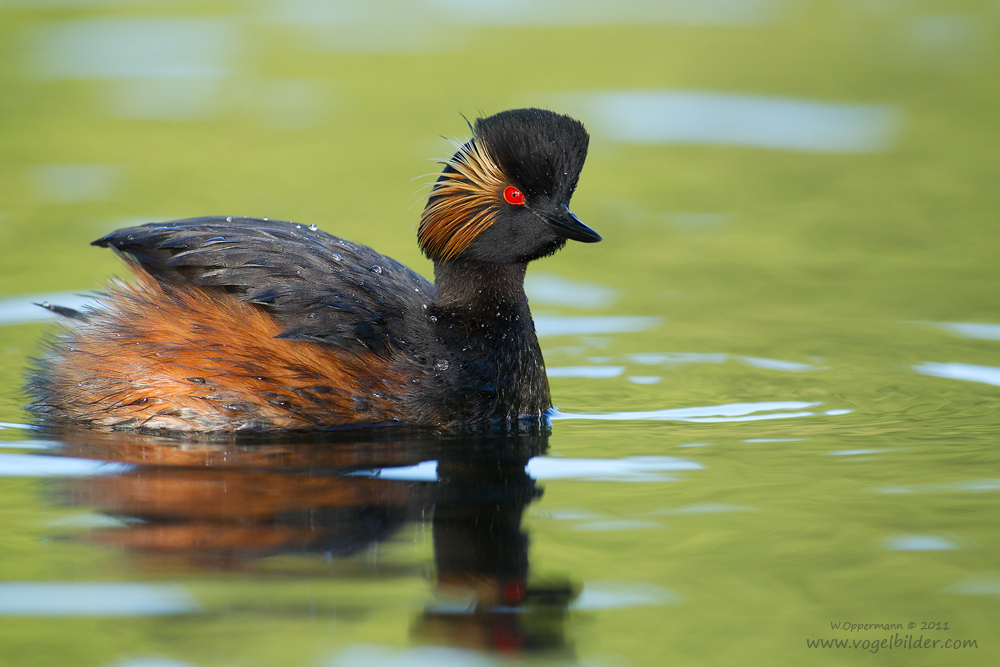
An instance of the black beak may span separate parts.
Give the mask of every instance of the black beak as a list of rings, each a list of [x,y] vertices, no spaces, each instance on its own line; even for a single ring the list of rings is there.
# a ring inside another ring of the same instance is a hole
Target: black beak
[[[540,214],[543,218],[558,235],[567,239],[589,243],[601,241],[602,237],[595,231],[583,223],[563,205],[556,212],[550,213],[546,212]]]

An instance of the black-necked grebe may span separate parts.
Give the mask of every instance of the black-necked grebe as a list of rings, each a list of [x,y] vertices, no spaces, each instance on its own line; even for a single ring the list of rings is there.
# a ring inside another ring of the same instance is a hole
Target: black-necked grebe
[[[434,263],[434,285],[405,266],[368,248],[303,225],[264,219],[205,217],[119,229],[93,243],[122,253],[137,276],[133,284],[113,283],[96,307],[85,312],[57,309],[72,318],[69,327],[49,341],[49,349],[28,375],[29,409],[45,421],[76,423],[98,428],[200,432],[291,430],[398,422],[434,426],[539,418],[551,405],[546,373],[523,285],[527,263],[556,251],[569,239],[593,243],[601,238],[567,210],[586,156],[589,137],[580,121],[540,109],[517,109],[476,120],[472,138],[455,153],[432,188],[417,231],[421,249]]]

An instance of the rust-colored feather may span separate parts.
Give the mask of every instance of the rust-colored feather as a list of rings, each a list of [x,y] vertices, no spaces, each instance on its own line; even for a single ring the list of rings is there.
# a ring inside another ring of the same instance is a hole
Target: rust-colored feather
[[[211,431],[312,428],[337,425],[379,423],[400,420],[397,395],[407,384],[399,359],[366,352],[345,352],[331,346],[275,338],[282,332],[277,322],[260,309],[219,291],[160,283],[138,267],[136,284],[113,284],[101,307],[53,343],[57,351],[41,362],[39,373],[44,373],[43,391],[32,408],[43,415],[106,427]]]
[[[418,233],[419,244],[427,256],[437,261],[448,261],[469,247],[476,237],[496,220],[502,189],[509,180],[481,141],[473,140],[463,145],[447,165],[452,169],[444,171],[429,194],[429,203],[422,213]]]

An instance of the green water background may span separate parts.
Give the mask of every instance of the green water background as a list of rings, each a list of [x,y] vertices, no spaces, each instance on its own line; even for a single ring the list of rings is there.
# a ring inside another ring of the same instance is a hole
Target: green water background
[[[618,364],[628,368],[619,378],[553,378],[553,400],[569,412],[607,413],[761,401],[805,401],[850,414],[732,423],[566,421],[555,424],[551,450],[565,457],[683,456],[706,467],[662,483],[551,482],[528,518],[533,568],[586,580],[640,580],[670,592],[669,603],[578,614],[569,629],[579,657],[591,664],[946,664],[937,652],[807,650],[807,637],[876,638],[881,633],[835,633],[830,622],[949,622],[943,637],[977,639],[979,648],[947,656],[947,664],[995,664],[1000,657],[998,386],[914,373],[924,361],[1000,367],[1000,342],[953,336],[933,322],[998,323],[1000,197],[1000,7],[994,2],[778,3],[776,16],[755,26],[679,25],[485,26],[419,24],[418,47],[324,52],[289,25],[268,21],[265,3],[0,4],[0,296],[92,289],[122,268],[110,252],[88,247],[89,241],[125,223],[209,214],[266,216],[306,223],[366,244],[431,275],[413,240],[421,186],[450,146],[438,136],[466,137],[463,117],[524,105],[554,106],[563,93],[643,89],[701,90],[890,106],[900,113],[898,133],[886,151],[838,154],[699,145],[625,145],[596,135],[572,210],[606,237],[600,245],[571,247],[531,270],[619,290],[618,302],[600,311],[546,305],[535,312],[663,317],[656,329],[604,336],[543,339],[549,367]],[[200,665],[315,665],[358,641],[407,647],[411,606],[419,606],[426,587],[421,574],[381,579],[310,580],[311,562],[301,562],[302,576],[278,584],[222,575],[185,579],[216,614],[179,620],[3,619],[0,665],[105,665],[129,655],[162,655]],[[34,74],[38,32],[61,22],[118,17],[232,17],[240,27],[234,66],[209,114],[192,120],[124,120],[108,112],[109,81],[47,79]],[[0,565],[3,580],[172,579],[169,573],[131,573],[117,552],[51,541],[51,522],[76,510],[54,504],[43,480],[6,478],[0,486]],[[0,327],[0,422],[24,422],[19,376],[44,327],[28,324]],[[57,202],[38,190],[38,166],[114,165],[108,191],[91,200]],[[274,611],[323,589],[362,610],[337,621]],[[300,125],[287,120],[285,81],[304,82],[319,111]],[[726,353],[726,363],[642,365],[637,353]],[[402,540],[381,557],[426,567],[430,545]],[[817,368],[796,374],[754,367],[738,357],[786,360]],[[910,550],[888,547],[900,536],[933,536],[943,548]],[[676,512],[708,503],[749,509],[705,514]],[[634,384],[627,376],[661,376],[656,384]]]

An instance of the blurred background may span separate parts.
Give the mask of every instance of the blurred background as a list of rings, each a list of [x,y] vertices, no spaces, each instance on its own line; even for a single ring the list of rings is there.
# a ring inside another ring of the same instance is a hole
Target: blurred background
[[[0,443],[15,457],[46,446],[26,434],[20,376],[49,324],[35,301],[73,304],[123,268],[113,254],[87,244],[121,225],[213,214],[292,219],[371,246],[431,276],[414,240],[423,189],[468,130],[465,120],[520,106],[542,106],[580,118],[592,134],[591,152],[571,209],[606,239],[595,245],[574,244],[529,270],[529,292],[560,413],[553,426],[550,455],[646,463],[636,475],[567,474],[548,482],[544,498],[527,511],[533,565],[610,595],[575,613],[566,632],[576,649],[564,664],[821,664],[868,659],[864,650],[807,650],[807,637],[877,638],[834,632],[830,622],[949,621],[953,630],[932,635],[980,640],[961,664],[995,664],[1000,657],[994,622],[1000,607],[997,416],[1000,405],[1000,4],[995,0],[869,0],[369,1],[0,0],[0,423]],[[254,588],[200,574],[202,600],[216,615],[180,626],[83,618],[57,626],[1,608],[17,620],[0,637],[15,665],[220,664],[395,664],[415,657],[406,600],[419,609],[429,546],[411,535],[388,551],[422,564],[391,585],[405,602],[378,598],[388,584],[369,568],[347,593],[349,620],[283,615],[279,592],[248,612],[233,613]],[[77,501],[54,500],[46,480],[63,472],[22,472],[1,460],[2,578],[14,581],[172,577],[124,568],[118,550],[49,540],[82,511]],[[938,654],[882,651],[879,664],[940,664]],[[434,654],[433,661],[490,661],[484,654]],[[382,648],[351,648],[359,636]]]

